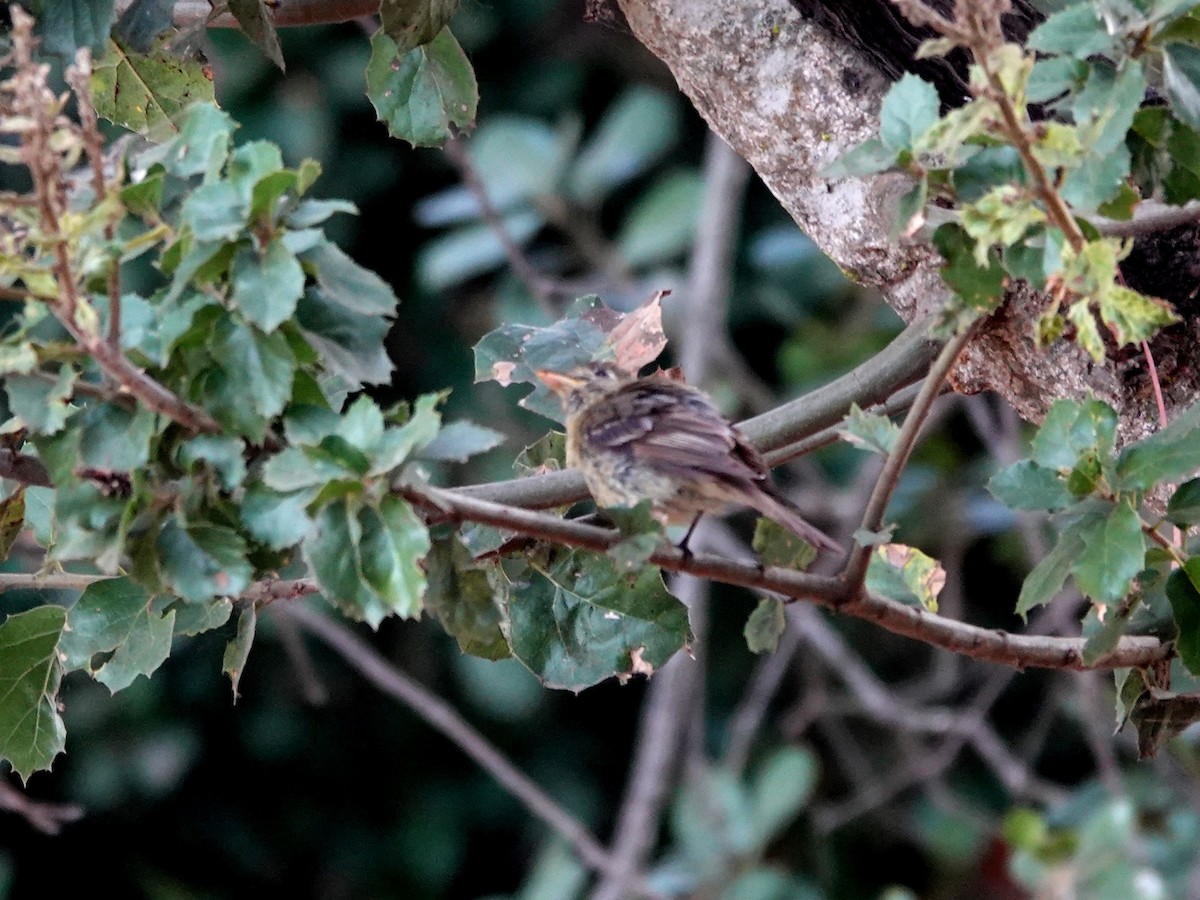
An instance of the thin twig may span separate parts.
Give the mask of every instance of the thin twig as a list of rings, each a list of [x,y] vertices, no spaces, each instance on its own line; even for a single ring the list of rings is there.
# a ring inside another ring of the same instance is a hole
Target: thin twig
[[[614,861],[581,821],[562,807],[535,782],[522,772],[445,701],[396,668],[370,645],[341,624],[301,605],[278,606],[274,614],[292,619],[300,628],[318,639],[385,694],[403,704],[453,743],[576,850],[583,862],[595,872],[615,873]],[[641,878],[634,878],[635,887],[647,895],[658,896]]]
[[[1132,218],[1128,220],[1115,220],[1097,216],[1088,219],[1102,237],[1138,237],[1166,231],[1200,222],[1200,202],[1191,201],[1181,206],[1171,206],[1148,198],[1138,203],[1134,210]]]
[[[4,779],[0,779],[0,808],[20,815],[31,827],[44,834],[51,835],[59,834],[63,826],[77,821],[83,817],[84,811],[82,807],[72,804],[47,803],[33,800],[22,791]]]
[[[456,135],[444,144],[443,150],[447,158],[457,170],[463,183],[478,204],[481,217],[500,244],[513,271],[546,314],[556,319],[561,312],[556,301],[564,294],[552,280],[540,273],[529,261],[509,230],[503,216],[491,200],[484,182],[475,166],[462,136]]]
[[[947,343],[932,366],[897,436],[894,447],[888,455],[863,514],[861,528],[866,531],[877,532],[881,529],[887,505],[912,452],[921,427],[934,401],[941,392],[943,383],[956,359],[972,338],[978,326],[978,320]],[[842,576],[849,591],[856,592],[862,584],[866,574],[872,546],[858,544],[852,550]]]
[[[31,573],[0,573],[0,592],[19,590],[82,590],[99,581],[108,580],[110,576],[68,573],[39,574]]]

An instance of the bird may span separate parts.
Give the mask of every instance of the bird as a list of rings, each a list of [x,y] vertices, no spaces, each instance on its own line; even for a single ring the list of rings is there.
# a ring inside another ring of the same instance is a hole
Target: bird
[[[649,499],[652,513],[662,524],[691,524],[680,546],[687,553],[687,542],[702,514],[721,514],[736,506],[751,507],[821,550],[842,551],[841,545],[802,518],[798,508],[775,487],[764,458],[703,391],[685,383],[660,376],[637,377],[606,361],[596,361],[562,373],[544,369],[535,370],[537,377],[559,397],[565,417],[567,464],[580,470],[593,497],[600,507],[630,507]]]

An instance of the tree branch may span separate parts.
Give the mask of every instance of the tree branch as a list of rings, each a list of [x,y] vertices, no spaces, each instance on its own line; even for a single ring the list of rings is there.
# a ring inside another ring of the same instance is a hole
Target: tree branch
[[[886,629],[962,655],[1021,668],[1032,667],[1073,670],[1142,667],[1173,656],[1173,648],[1153,637],[1123,637],[1113,651],[1089,667],[1082,661],[1084,639],[1018,635],[946,619],[923,609],[860,592],[848,598],[841,579],[741,562],[707,553],[685,554],[673,547],[664,547],[650,556],[649,563],[671,571],[681,571],[724,583],[773,592],[794,599],[809,600],[851,616],[876,623]],[[435,514],[485,524],[556,543],[604,552],[621,539],[617,532],[521,508],[505,506],[447,490],[409,485],[396,489],[407,500]]]
[[[296,605],[276,608],[275,613],[293,621],[303,630],[318,639],[382,692],[406,706],[432,727],[451,741],[537,817],[571,845],[590,869],[605,873],[617,873],[612,858],[581,821],[564,809],[535,782],[523,773],[451,706],[395,667],[366,642],[342,625],[304,606]],[[644,894],[658,896],[640,877],[635,877],[633,884]]]

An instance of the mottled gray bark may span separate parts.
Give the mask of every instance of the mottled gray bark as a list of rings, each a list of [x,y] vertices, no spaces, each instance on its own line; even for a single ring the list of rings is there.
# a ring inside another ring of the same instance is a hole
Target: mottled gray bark
[[[920,242],[900,242],[890,237],[896,200],[908,189],[907,178],[897,175],[829,180],[819,174],[833,160],[875,132],[879,104],[889,85],[864,56],[806,20],[783,0],[617,0],[635,36],[669,66],[680,87],[713,129],[750,163],[793,218],[852,279],[877,288],[906,320],[938,308],[945,298],[936,252]],[[1033,323],[1043,307],[1043,297],[1019,286],[961,361],[951,380],[961,392],[996,389],[1027,419],[1038,420],[1056,397],[1094,394],[1113,404],[1121,413],[1123,438],[1135,437],[1153,429],[1158,418],[1142,355],[1126,351],[1098,366],[1073,344],[1062,341],[1044,350],[1033,345]],[[1154,345],[1169,409],[1191,403],[1200,393],[1200,375],[1191,363],[1198,330],[1191,322]]]

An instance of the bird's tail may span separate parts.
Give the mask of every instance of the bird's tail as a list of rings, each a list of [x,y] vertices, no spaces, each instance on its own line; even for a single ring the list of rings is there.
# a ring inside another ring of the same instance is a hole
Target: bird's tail
[[[804,519],[798,507],[788,498],[774,489],[764,489],[760,495],[761,500],[755,506],[763,515],[779,523],[816,548],[836,552],[843,552],[844,548],[832,538]]]

